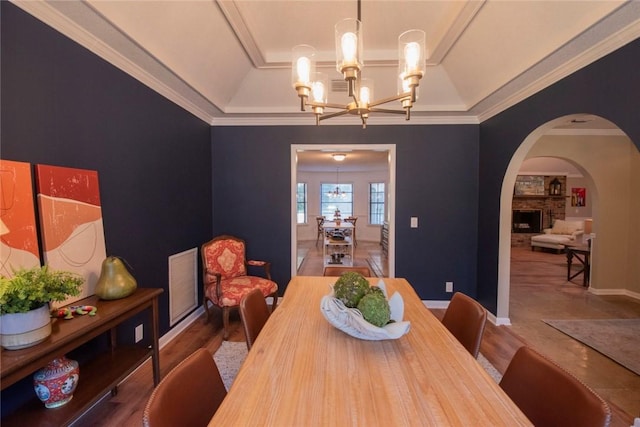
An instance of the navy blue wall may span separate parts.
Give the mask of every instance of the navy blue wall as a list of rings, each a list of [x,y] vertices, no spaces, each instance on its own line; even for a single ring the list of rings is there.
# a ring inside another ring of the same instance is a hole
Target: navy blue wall
[[[3,159],[94,170],[98,170],[107,253],[124,257],[131,266],[140,287],[161,287],[166,289],[160,299],[162,334],[169,329],[168,308],[168,256],[198,246],[211,237],[211,197],[210,126],[8,2],[2,1],[1,12],[1,155]]]
[[[364,130],[359,126],[323,126],[216,127],[212,128],[213,201],[214,205],[213,234],[229,233],[238,235],[248,240],[250,256],[272,261],[273,276],[283,291],[290,278],[291,202],[290,187],[290,148],[292,144],[396,144],[397,161],[396,188],[396,276],[409,279],[422,299],[448,299],[450,295],[444,292],[444,281],[454,281],[456,289],[472,295],[476,294],[477,214],[478,190],[478,125],[401,126],[371,126]],[[412,230],[409,226],[412,215],[419,218],[420,228]]]
[[[480,167],[479,240],[483,244],[478,254],[478,298],[484,305],[495,313],[497,299],[499,215],[501,186],[507,166],[514,153],[527,136],[535,129],[549,121],[568,114],[587,113],[603,117],[618,125],[640,149],[640,40],[637,40],[562,80],[491,119],[482,123],[480,127]]]

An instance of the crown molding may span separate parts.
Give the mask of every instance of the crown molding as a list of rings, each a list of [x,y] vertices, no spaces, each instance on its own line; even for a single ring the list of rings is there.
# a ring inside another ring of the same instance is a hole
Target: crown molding
[[[210,123],[211,126],[316,126],[314,115],[308,115],[297,117],[290,116],[286,117],[262,117],[258,116],[250,117],[216,117]],[[397,116],[379,116],[377,117],[370,117],[367,121],[367,127],[382,125],[410,126],[423,125],[458,125],[479,124],[477,117],[473,116],[412,116],[411,120],[407,121]],[[362,126],[359,118],[352,116],[336,117],[327,121],[323,121],[319,126]]]

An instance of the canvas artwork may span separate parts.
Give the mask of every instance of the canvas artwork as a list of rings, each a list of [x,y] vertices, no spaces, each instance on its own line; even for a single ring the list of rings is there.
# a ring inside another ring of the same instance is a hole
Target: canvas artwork
[[[586,206],[586,189],[584,188],[572,188],[571,195],[571,206],[574,207],[582,207]]]
[[[98,177],[97,171],[42,165],[36,165],[36,177],[38,189],[38,201],[44,262],[53,269],[77,272],[86,279],[81,295],[58,305],[63,305],[94,294],[95,286],[101,270],[101,265],[106,256]]]
[[[0,275],[7,277],[13,276],[13,272],[21,268],[30,268],[40,265],[40,260],[35,215],[31,167],[30,163],[6,160],[0,160]]]

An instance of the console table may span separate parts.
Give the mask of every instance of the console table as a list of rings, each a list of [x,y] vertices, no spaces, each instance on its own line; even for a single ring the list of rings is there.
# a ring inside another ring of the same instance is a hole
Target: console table
[[[89,305],[96,306],[98,310],[95,316],[83,315],[70,320],[52,319],[52,335],[38,345],[23,350],[2,350],[1,355],[1,386],[3,390],[21,379],[31,375],[57,357],[62,356],[104,333],[110,333],[110,349],[103,354],[80,366],[80,379],[72,400],[64,406],[49,410],[37,398],[34,391],[33,398],[11,415],[2,420],[2,426],[20,425],[55,426],[69,425],[109,391],[115,394],[117,385],[128,375],[150,357],[152,358],[154,385],[160,382],[159,347],[158,297],[164,289],[146,288],[139,288],[131,295],[122,299],[107,301],[94,296],[77,301],[72,305]],[[116,342],[116,326],[145,310],[149,310],[149,322],[152,343],[150,347],[140,345],[118,346]]]

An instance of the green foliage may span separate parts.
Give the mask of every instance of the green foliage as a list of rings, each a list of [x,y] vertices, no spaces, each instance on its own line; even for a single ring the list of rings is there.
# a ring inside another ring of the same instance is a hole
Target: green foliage
[[[14,276],[10,278],[0,277],[0,314],[15,313],[23,313],[40,307],[46,303],[65,300],[68,296],[76,296],[80,294],[84,279],[79,275],[71,272],[51,270],[46,266],[27,269],[21,269],[14,272]]]
[[[357,308],[362,314],[365,320],[376,326],[381,327],[390,322],[390,310],[389,303],[381,292],[369,292],[359,301]]]
[[[359,273],[355,272],[346,272],[339,277],[334,286],[334,291],[335,297],[339,299],[344,303],[346,307],[355,308],[360,300],[369,290],[369,283],[366,278]]]

